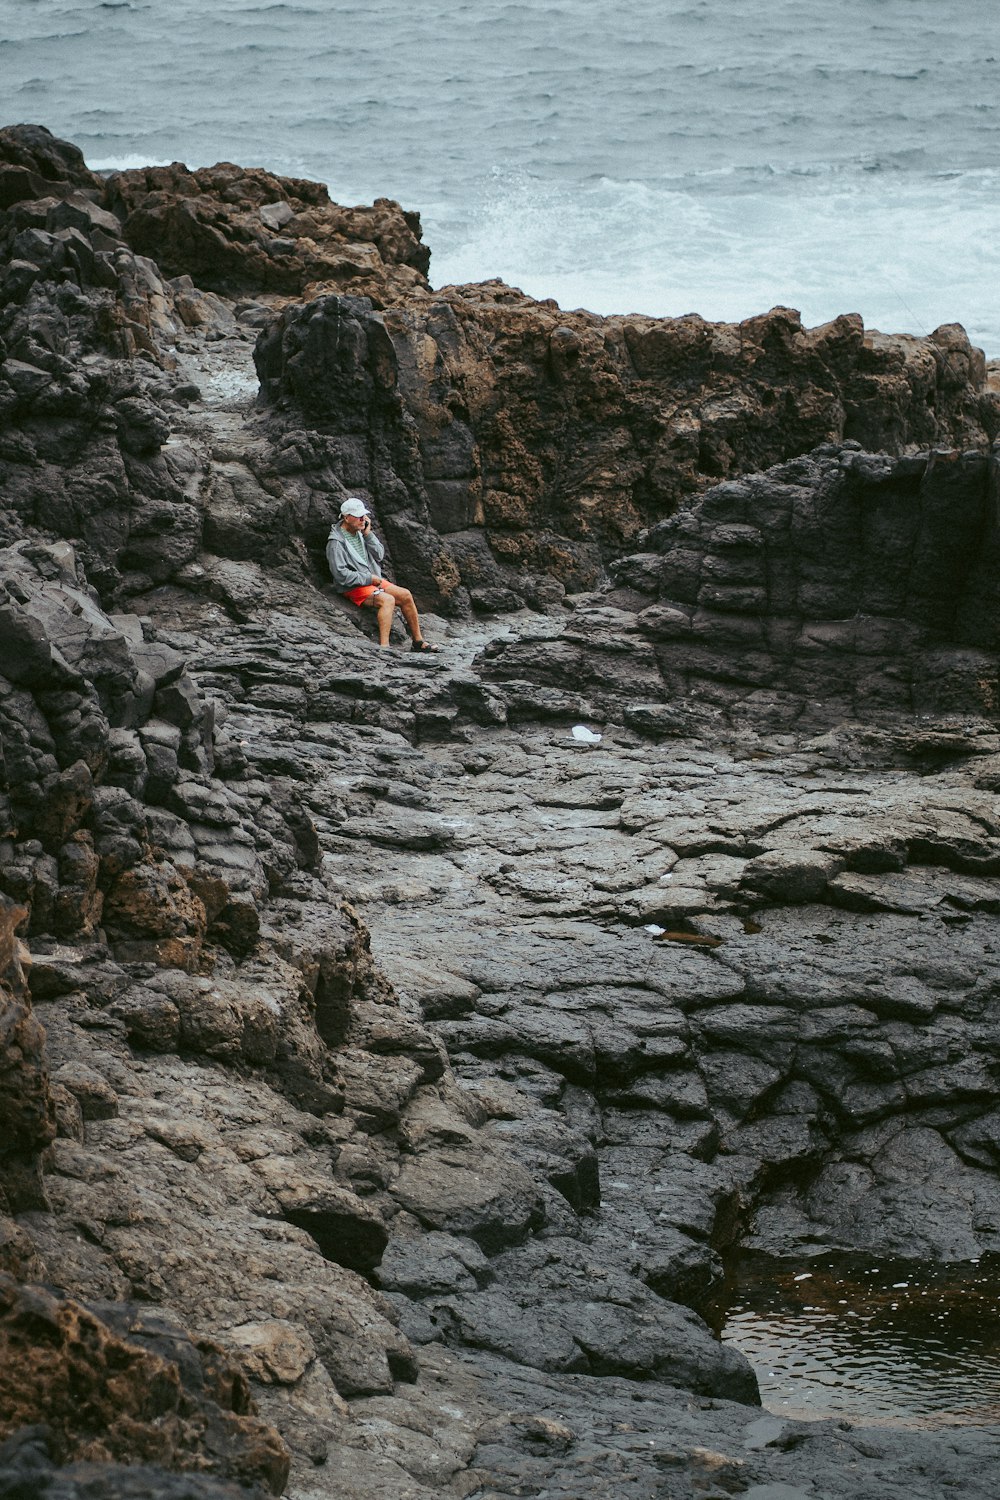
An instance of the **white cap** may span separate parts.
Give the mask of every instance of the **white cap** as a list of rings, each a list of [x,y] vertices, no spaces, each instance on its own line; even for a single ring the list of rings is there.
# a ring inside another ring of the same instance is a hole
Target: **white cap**
[[[340,508],[340,514],[342,517],[347,516],[360,517],[369,515],[370,513],[364,503],[359,499],[355,497],[350,497],[343,502]]]

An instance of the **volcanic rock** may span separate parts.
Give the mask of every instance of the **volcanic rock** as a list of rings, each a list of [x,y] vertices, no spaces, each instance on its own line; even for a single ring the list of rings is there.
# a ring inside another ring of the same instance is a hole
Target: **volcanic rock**
[[[961,329],[917,341],[866,333],[854,317],[811,332],[784,308],[737,326],[563,312],[498,284],[431,292],[417,221],[392,205],[340,210],[321,188],[235,167],[163,168],[93,180],[73,150],[28,126],[3,132],[0,313],[0,935],[1,1253],[17,1342],[0,1494],[205,1496],[285,1479],[297,1500],[546,1492],[563,1496],[809,1493],[992,1496],[997,1429],[891,1430],[762,1414],[750,1365],[702,1320],[740,1251],[798,1265],[843,1251],[956,1265],[1000,1250],[994,1024],[1000,830],[996,815],[995,398]],[[321,572],[323,540],[346,493],[365,495],[440,654],[379,651]],[[138,1372],[125,1432],[110,1365]],[[65,1371],[94,1396],[93,1411],[60,1396]]]
[[[167,277],[190,277],[197,287],[234,297],[271,293],[308,296],[312,288],[355,290],[379,300],[394,299],[424,284],[430,256],[421,242],[419,216],[384,198],[369,207],[345,208],[332,203],[322,183],[277,177],[261,169],[245,169],[226,162],[192,172],[177,162],[171,166],[112,173],[106,184],[106,203],[122,220],[124,236],[138,254],[154,258]]]
[[[558,671],[586,692],[593,712],[622,714],[633,727],[655,735],[683,730],[679,704],[710,706],[763,728],[905,715],[996,717],[1000,611],[995,580],[999,539],[991,499],[996,483],[997,456],[947,451],[897,459],[830,445],[761,475],[716,486],[649,531],[638,589],[636,558],[614,564],[617,589],[582,600],[543,655],[527,639],[493,647],[487,673],[512,704],[519,701],[524,680],[546,687]]]
[[[40,1179],[39,1156],[55,1135],[54,1106],[50,1088],[44,1033],[32,1009],[26,981],[28,950],[17,934],[24,926],[28,910],[0,893],[0,1128],[0,1213],[44,1206],[45,1201]]]
[[[956,327],[940,329],[928,340],[867,334],[857,316],[807,331],[795,312],[781,308],[738,325],[570,314],[494,283],[449,289],[381,309],[358,297],[329,297],[288,308],[259,338],[255,357],[264,395],[328,437],[330,455],[351,455],[352,485],[370,497],[398,565],[428,599],[455,610],[508,608],[512,598],[540,607],[596,584],[604,566],[648,526],[675,511],[683,499],[714,481],[791,458],[826,442],[850,441],[898,455],[917,445],[984,449],[1000,430],[997,396],[986,388],[985,363]],[[730,606],[750,612],[763,603],[752,575],[736,584],[719,572]],[[621,577],[639,578],[642,562],[632,559]],[[363,457],[357,446],[362,432],[374,439]]]
[[[0,1336],[3,1346],[0,1382],[0,1436],[7,1437],[27,1424],[42,1424],[50,1456],[57,1461],[134,1462],[213,1473],[280,1495],[288,1476],[289,1456],[277,1434],[254,1416],[246,1381],[227,1361],[220,1348],[204,1341],[196,1344],[169,1319],[143,1313],[133,1306],[106,1305],[92,1310],[38,1288],[18,1287],[8,1276],[0,1276]]]

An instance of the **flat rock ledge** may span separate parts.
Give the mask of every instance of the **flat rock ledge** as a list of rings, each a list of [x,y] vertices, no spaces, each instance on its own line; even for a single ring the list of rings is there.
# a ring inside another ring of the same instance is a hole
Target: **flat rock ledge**
[[[417,218],[391,203],[344,211],[319,187],[232,166],[93,176],[76,149],[33,126],[0,132],[0,1497],[185,1500],[286,1493],[291,1500],[734,1495],[773,1500],[993,1498],[1000,1427],[921,1430],[788,1420],[761,1409],[754,1370],[703,1318],[733,1256],[744,1250],[801,1264],[844,1250],[949,1264],[1000,1253],[1000,1106],[996,1077],[1000,878],[995,391],[961,329],[907,341],[866,333],[851,317],[811,332],[782,308],[739,327],[568,314],[497,284],[432,292]],[[364,493],[440,653],[380,652],[320,574],[322,540],[345,493]]]

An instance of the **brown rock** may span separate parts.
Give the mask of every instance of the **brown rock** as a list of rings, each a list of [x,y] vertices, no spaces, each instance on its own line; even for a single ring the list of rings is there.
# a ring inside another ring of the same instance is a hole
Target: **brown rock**
[[[504,608],[505,591],[542,606],[548,597],[535,580],[543,575],[571,593],[593,588],[605,566],[642,528],[672,514],[684,497],[722,479],[782,462],[824,443],[849,439],[896,454],[916,444],[986,448],[1000,426],[1000,411],[986,387],[984,361],[961,330],[950,328],[928,339],[867,333],[856,314],[809,331],[794,310],[780,308],[737,325],[710,324],[694,316],[675,320],[568,313],[497,283],[419,292],[376,311],[336,296],[289,308],[259,338],[255,357],[265,395],[291,405],[311,426],[344,440],[361,431],[376,435],[377,458],[353,480],[373,501],[400,575],[438,606]]]
[[[424,285],[430,254],[420,241],[419,216],[384,198],[369,208],[347,208],[331,203],[325,185],[307,180],[280,178],[259,168],[245,169],[226,162],[192,172],[177,162],[171,166],[116,173],[107,181],[106,204],[123,219],[125,237],[135,251],[155,258],[168,277],[190,276],[198,287],[232,296],[268,292],[301,296],[308,288],[326,291],[348,289],[383,301]]]
[[[147,959],[163,966],[192,970],[197,964],[206,928],[205,907],[171,863],[164,861],[138,865],[119,876],[107,894],[104,909],[105,926],[120,953],[133,961]]]
[[[108,1308],[122,1334],[78,1302],[57,1297],[39,1287],[18,1287],[8,1276],[0,1277],[0,1436],[7,1437],[25,1425],[43,1422],[50,1430],[50,1441],[56,1460],[123,1461],[220,1474],[249,1484],[262,1483],[279,1495],[288,1476],[290,1457],[277,1433],[256,1418],[244,1378],[232,1368],[220,1347],[204,1341],[194,1346],[179,1331],[125,1309]]]
[[[55,1135],[55,1120],[45,1053],[45,1032],[33,1014],[26,983],[27,952],[16,933],[26,917],[26,910],[0,894],[0,1208],[5,1200],[15,1211],[45,1207],[37,1157]]]
[[[239,1351],[242,1363],[248,1374],[266,1384],[294,1385],[301,1379],[316,1356],[315,1347],[308,1333],[299,1326],[281,1319],[272,1319],[262,1323],[248,1323],[231,1329],[227,1336]]]

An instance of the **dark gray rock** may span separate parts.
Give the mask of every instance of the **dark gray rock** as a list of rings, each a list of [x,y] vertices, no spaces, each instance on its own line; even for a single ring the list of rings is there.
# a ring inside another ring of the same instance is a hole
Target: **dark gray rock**
[[[654,1378],[695,1391],[753,1403],[758,1400],[756,1380],[747,1362],[734,1349],[718,1344],[695,1313],[657,1297],[639,1282],[597,1259],[577,1242],[553,1238],[505,1254],[493,1264],[499,1281],[480,1295],[461,1294],[433,1302],[433,1312],[445,1329],[444,1338],[490,1350],[543,1371]]]
[[[418,1232],[393,1237],[379,1266],[377,1283],[388,1291],[403,1293],[412,1298],[427,1298],[482,1288],[494,1280],[495,1272],[487,1258],[473,1241],[434,1231]]]
[[[52,1435],[43,1424],[24,1427],[0,1446],[0,1495],[5,1500],[22,1500],[29,1495],[35,1500],[249,1500],[261,1500],[271,1492],[259,1486],[248,1486],[200,1474],[179,1474],[153,1466],[94,1462],[58,1465],[50,1454]]]
[[[790,417],[778,433],[736,389],[737,416],[679,414],[667,470],[645,462],[657,395],[720,350],[707,324],[593,320],[535,309],[510,290],[393,302],[418,270],[393,206],[369,211],[381,250],[318,194],[235,168],[124,175],[106,189],[70,156],[18,137],[0,151],[0,252],[15,255],[0,283],[0,543],[0,888],[33,952],[33,1014],[13,1003],[15,1151],[0,1162],[11,1217],[0,1219],[2,1265],[96,1297],[156,1307],[226,1341],[296,1451],[295,1493],[414,1496],[515,1489],[563,1496],[756,1493],[989,1494],[994,1433],[873,1433],[759,1417],[748,1367],[695,1316],[740,1247],[804,1257],[840,1247],[949,1260],[1000,1248],[993,1005],[1000,836],[996,813],[994,460],[981,453],[886,457],[847,442],[741,478],[735,419],[786,459],[844,420],[825,385],[818,432]],[[741,358],[824,368],[853,401],[857,429],[893,446],[980,428],[990,402],[964,335],[870,349],[852,319],[810,334],[786,310],[740,328]],[[317,588],[321,544],[344,492],[370,500],[401,576],[465,624],[429,621],[435,659],[375,650],[343,604]],[[391,299],[322,298],[272,319],[261,304],[229,305],[185,274],[197,263],[221,277],[299,276],[312,213],[354,278],[363,260]],[[253,408],[244,321],[264,329],[257,356],[277,408]],[[119,212],[131,244],[194,257],[171,279],[116,239]],[[467,619],[522,600],[544,613],[487,625]],[[582,525],[572,495],[611,483]],[[616,446],[587,448],[608,407]],[[607,401],[627,366],[628,399]]]

